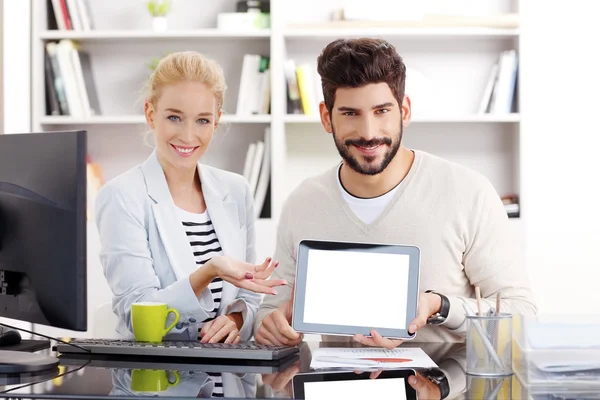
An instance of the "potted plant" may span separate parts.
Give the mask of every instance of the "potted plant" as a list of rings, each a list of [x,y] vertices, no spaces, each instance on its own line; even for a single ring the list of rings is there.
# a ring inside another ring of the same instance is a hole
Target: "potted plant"
[[[147,5],[148,10],[152,18],[152,26],[154,31],[164,32],[167,28],[167,21],[166,16],[171,9],[171,0],[148,0]]]

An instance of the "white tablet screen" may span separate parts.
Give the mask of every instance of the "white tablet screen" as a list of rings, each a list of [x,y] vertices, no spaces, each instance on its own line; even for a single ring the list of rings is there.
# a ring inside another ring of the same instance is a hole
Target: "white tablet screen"
[[[404,378],[389,378],[385,379],[371,379],[317,382],[306,382],[304,385],[304,398],[307,400],[329,400],[338,398],[347,399],[383,399],[406,400],[406,387]]]
[[[315,250],[311,249],[308,253],[304,317],[303,322],[318,324],[406,329],[406,315],[409,269],[409,256],[404,254],[390,254],[344,251]]]

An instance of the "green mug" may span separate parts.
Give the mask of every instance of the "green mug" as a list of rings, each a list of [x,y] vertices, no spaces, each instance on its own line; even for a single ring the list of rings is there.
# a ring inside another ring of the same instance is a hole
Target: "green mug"
[[[162,341],[164,336],[175,327],[180,318],[179,312],[172,308],[168,308],[166,303],[150,302],[133,303],[131,312],[132,316],[133,333],[136,341],[145,342],[152,342],[157,343]],[[173,313],[175,317],[174,321],[167,327],[165,327],[169,313]]]
[[[166,390],[170,387],[177,386],[180,381],[180,376],[176,371],[172,371],[172,375],[176,378],[173,383],[169,379],[169,372],[165,370],[134,369],[131,374],[131,390],[138,392],[157,392]]]

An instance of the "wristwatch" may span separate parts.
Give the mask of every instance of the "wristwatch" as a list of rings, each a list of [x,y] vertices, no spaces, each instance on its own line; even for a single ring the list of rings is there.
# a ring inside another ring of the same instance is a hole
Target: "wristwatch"
[[[444,295],[439,293],[432,290],[428,290],[424,293],[431,293],[439,295],[441,298],[441,307],[439,311],[435,314],[428,318],[427,324],[432,325],[437,325],[441,324],[447,320],[450,308],[450,303],[448,298]]]
[[[449,383],[447,378],[443,372],[439,369],[435,368],[431,368],[420,372],[421,374],[432,382],[437,385],[440,391],[440,399],[445,399],[450,393]]]

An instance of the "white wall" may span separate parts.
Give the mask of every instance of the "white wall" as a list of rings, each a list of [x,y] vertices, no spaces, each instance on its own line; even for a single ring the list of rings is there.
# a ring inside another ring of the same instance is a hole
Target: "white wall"
[[[600,129],[597,124],[600,110],[600,61],[594,41],[600,36],[597,2],[586,0],[559,1],[555,0],[541,2],[524,0],[521,4],[522,26],[521,58],[522,156],[522,209],[526,219],[527,258],[534,289],[539,300],[542,312],[557,313],[600,313],[600,304],[596,294],[600,284],[600,258],[597,253],[600,246]]]
[[[30,19],[30,0],[2,0],[3,14],[3,24],[2,37],[3,47],[2,84],[3,108],[2,112],[4,124],[1,129],[3,133],[21,133],[30,131],[31,109],[30,88],[30,38],[31,26]]]

